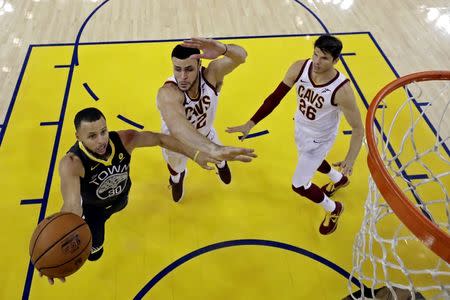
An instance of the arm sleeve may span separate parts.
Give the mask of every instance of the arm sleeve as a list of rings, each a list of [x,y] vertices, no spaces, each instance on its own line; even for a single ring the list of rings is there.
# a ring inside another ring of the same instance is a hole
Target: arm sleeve
[[[260,107],[250,120],[256,124],[259,122],[271,113],[279,104],[283,98],[289,91],[292,88],[288,86],[283,82],[281,82],[278,86],[273,93],[268,96]]]

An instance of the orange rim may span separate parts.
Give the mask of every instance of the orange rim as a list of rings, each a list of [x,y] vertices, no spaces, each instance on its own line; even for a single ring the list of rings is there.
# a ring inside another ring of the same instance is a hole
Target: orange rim
[[[434,80],[450,80],[450,71],[425,71],[411,74],[397,79],[393,81],[380,90],[369,106],[366,118],[366,135],[369,151],[367,160],[370,171],[375,182],[381,194],[397,216],[413,234],[435,253],[448,263],[450,263],[450,236],[428,219],[413,205],[395,182],[388,172],[378,152],[376,141],[374,122],[376,110],[380,102],[389,94],[396,89],[412,82],[416,82]]]

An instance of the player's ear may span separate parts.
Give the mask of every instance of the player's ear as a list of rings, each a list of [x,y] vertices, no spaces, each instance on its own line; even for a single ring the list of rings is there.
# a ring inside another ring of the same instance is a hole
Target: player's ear
[[[79,141],[81,141],[79,137],[79,135],[77,131],[76,130],[75,135],[76,139]]]

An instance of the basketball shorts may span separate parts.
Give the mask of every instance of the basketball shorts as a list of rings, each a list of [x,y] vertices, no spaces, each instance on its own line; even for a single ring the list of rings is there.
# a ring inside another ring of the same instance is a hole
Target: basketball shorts
[[[295,130],[295,140],[298,152],[298,161],[292,180],[292,184],[297,187],[308,185],[314,174],[325,158],[336,140],[336,133],[334,132],[327,136],[323,136],[319,138],[313,136],[306,131],[297,127]]]
[[[120,199],[119,199],[111,205],[106,207],[100,207],[89,205],[83,205],[83,216],[91,231],[92,237],[92,248],[97,248],[103,245],[105,236],[105,223],[111,216],[113,214],[120,211],[125,208],[128,202],[128,196],[126,196]]]

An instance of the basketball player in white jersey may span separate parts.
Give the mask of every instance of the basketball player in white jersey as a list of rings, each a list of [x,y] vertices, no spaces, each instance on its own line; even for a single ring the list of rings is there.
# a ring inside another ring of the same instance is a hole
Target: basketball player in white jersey
[[[339,217],[343,211],[343,204],[328,198],[339,189],[349,184],[348,175],[351,175],[354,162],[361,148],[363,136],[363,127],[360,114],[349,82],[342,73],[336,70],[334,66],[338,61],[342,48],[342,43],[335,37],[328,35],[323,35],[316,40],[312,59],[296,61],[288,70],[283,80],[276,89],[264,102],[252,118],[244,125],[228,128],[227,132],[242,132],[245,137],[256,124],[270,114],[294,85],[296,90],[297,98],[297,110],[295,114],[295,140],[298,148],[299,158],[292,182],[292,189],[299,194],[321,205],[327,213],[319,228],[320,234],[329,234],[335,231]],[[341,111],[352,128],[352,135],[348,152],[344,160],[335,164],[340,168],[340,172],[332,168],[325,158],[335,140],[338,130],[340,118]],[[316,170],[329,176],[331,182],[321,188],[311,182],[312,177]]]
[[[218,146],[221,144],[213,127],[218,102],[218,98],[225,75],[231,72],[239,65],[244,63],[247,55],[245,50],[240,46],[221,43],[212,39],[194,38],[174,47],[172,52],[173,76],[169,78],[160,89],[157,96],[158,107],[162,116],[162,132],[173,136],[189,146],[196,148],[222,161],[216,165],[221,180],[226,184],[231,183],[231,173],[224,156],[214,156],[218,149],[237,154],[233,160],[249,161],[252,157],[256,157],[251,149]],[[184,155],[163,149],[163,156],[167,163],[170,174],[169,182],[171,186],[173,201],[178,202],[183,196],[184,191],[183,183],[186,172],[186,163],[187,159]],[[200,58],[213,59],[207,67],[202,67]]]

